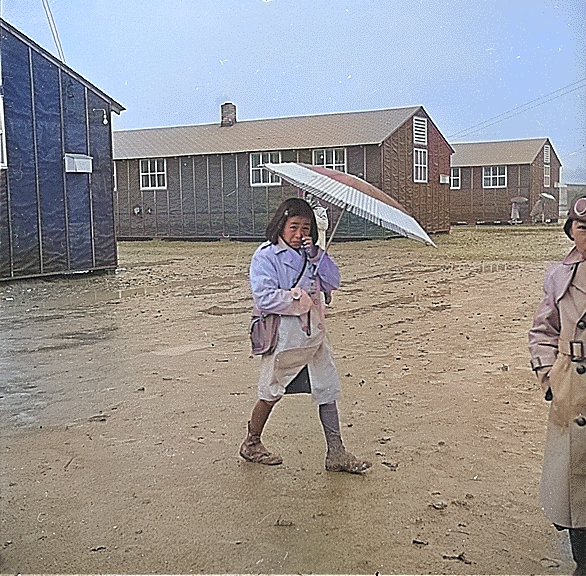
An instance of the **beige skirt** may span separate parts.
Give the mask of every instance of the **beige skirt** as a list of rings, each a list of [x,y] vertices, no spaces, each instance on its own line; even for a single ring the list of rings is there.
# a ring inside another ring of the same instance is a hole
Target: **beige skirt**
[[[260,375],[258,387],[258,397],[263,400],[274,401],[281,398],[285,393],[286,388],[305,366],[307,366],[311,385],[312,400],[318,404],[324,404],[338,399],[340,395],[340,382],[336,367],[333,360],[332,350],[326,336],[324,326],[316,314],[311,317],[311,331],[309,337],[302,329],[302,323],[300,318],[296,316],[282,316],[279,328],[278,344],[273,354],[262,356]]]

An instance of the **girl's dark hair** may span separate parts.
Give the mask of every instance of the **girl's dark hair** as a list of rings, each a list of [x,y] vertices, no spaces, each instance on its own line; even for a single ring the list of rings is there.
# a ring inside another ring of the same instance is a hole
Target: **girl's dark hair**
[[[283,201],[276,211],[273,217],[269,223],[266,230],[266,238],[273,244],[277,244],[282,233],[287,219],[291,217],[299,217],[308,218],[311,222],[310,235],[314,244],[316,244],[318,239],[318,233],[317,224],[314,213],[310,205],[304,199],[293,197]]]

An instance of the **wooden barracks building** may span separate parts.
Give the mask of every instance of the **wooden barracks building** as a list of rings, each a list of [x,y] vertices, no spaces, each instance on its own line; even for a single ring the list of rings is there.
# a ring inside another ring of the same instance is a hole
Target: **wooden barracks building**
[[[112,140],[111,113],[120,114],[125,108],[4,20],[0,20],[0,280],[37,276],[116,268],[117,258],[112,190]]]
[[[452,224],[461,223],[471,224],[482,223],[507,222],[511,217],[511,199],[518,197],[526,198],[526,202],[519,204],[520,218],[523,222],[531,222],[530,212],[542,193],[554,196],[556,200],[545,200],[545,218],[557,221],[561,163],[549,139],[544,138],[504,141],[464,143],[452,144],[454,151],[451,162],[450,197],[450,220]]]
[[[446,232],[450,227],[450,157],[453,150],[422,106],[358,112],[244,121],[237,121],[235,104],[226,103],[221,106],[221,121],[216,124],[114,131],[115,186],[114,197],[117,238],[122,239],[143,238],[214,239],[225,237],[236,239],[262,239],[269,219],[282,199],[297,194],[297,190],[262,168],[262,163],[291,161],[325,166],[357,175],[383,190],[404,205],[429,233]],[[384,230],[348,213],[342,221],[336,235],[338,239],[381,237]],[[339,214],[338,208],[331,207],[330,222]]]

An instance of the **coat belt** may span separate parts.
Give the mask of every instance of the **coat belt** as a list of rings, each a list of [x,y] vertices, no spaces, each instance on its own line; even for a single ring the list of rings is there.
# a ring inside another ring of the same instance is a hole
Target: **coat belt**
[[[581,362],[586,360],[586,346],[582,340],[574,340],[568,341],[560,339],[558,343],[558,352],[566,355],[570,356],[572,362]]]

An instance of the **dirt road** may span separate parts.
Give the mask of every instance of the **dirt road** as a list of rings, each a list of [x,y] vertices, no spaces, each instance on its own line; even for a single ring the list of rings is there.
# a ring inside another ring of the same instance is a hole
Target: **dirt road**
[[[237,453],[256,394],[259,361],[250,357],[247,330],[251,306],[246,273],[255,244],[142,242],[120,244],[120,269],[116,274],[0,283],[0,387],[1,397],[0,526],[0,572],[5,573],[155,573],[566,574],[573,566],[565,535],[556,533],[541,512],[537,497],[547,410],[528,363],[526,335],[536,307],[547,262],[562,257],[570,244],[559,227],[456,228],[452,234],[437,237],[438,251],[406,240],[334,244],[332,254],[341,269],[343,284],[328,312],[328,328],[344,390],[340,406],[344,440],[351,450],[376,462],[364,477],[324,472],[325,443],[316,410],[307,394],[285,398],[271,416],[263,440],[285,458],[282,467],[265,467],[242,462]]]

